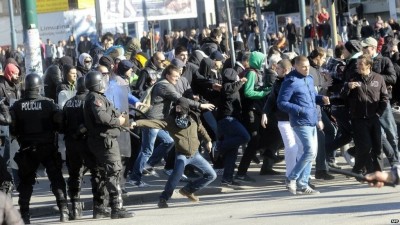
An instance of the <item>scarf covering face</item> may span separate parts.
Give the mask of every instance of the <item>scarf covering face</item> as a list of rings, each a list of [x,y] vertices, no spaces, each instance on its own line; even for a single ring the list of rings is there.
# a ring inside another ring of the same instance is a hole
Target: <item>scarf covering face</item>
[[[181,107],[181,111],[179,112],[174,112],[176,113],[175,122],[176,126],[182,129],[188,128],[187,127],[190,125],[189,114],[190,109],[189,105],[189,101],[185,98],[181,97],[176,103],[177,107],[178,105]]]

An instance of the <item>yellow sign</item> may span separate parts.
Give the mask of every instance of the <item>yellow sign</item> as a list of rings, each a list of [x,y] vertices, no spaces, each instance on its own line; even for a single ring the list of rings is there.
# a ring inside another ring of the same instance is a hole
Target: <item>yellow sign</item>
[[[62,11],[68,11],[69,9],[68,0],[36,0],[37,2],[37,13],[46,13]]]
[[[94,8],[95,6],[95,0],[78,0],[78,9]]]

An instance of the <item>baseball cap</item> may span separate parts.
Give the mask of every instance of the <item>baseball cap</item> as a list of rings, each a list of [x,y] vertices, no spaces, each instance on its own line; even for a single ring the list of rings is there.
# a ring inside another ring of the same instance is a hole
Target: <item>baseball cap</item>
[[[118,65],[118,69],[119,67],[120,69],[125,71],[129,70],[129,69],[134,67],[133,63],[131,61],[127,60],[121,60]]]
[[[365,39],[361,42],[362,47],[369,47],[369,46],[373,47],[377,47],[377,40],[372,37],[369,37]]]
[[[215,51],[211,53],[210,58],[211,59],[217,61],[224,61],[225,59],[225,58],[220,51]]]
[[[181,69],[184,67],[185,67],[185,63],[179,59],[175,58],[173,60],[172,58],[171,64],[172,64]]]

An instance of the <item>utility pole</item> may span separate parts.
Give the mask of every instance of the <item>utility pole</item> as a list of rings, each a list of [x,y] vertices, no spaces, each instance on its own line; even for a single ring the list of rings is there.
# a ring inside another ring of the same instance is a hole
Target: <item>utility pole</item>
[[[336,48],[334,47],[338,44],[337,31],[336,14],[335,4],[332,0],[329,0],[330,17],[331,23],[331,28],[332,44],[332,48]]]
[[[227,22],[228,28],[229,40],[231,55],[231,59],[232,67],[234,66],[236,62],[236,58],[234,46],[233,37],[232,25],[231,18],[229,2],[229,0],[225,0],[225,6],[227,13]]]
[[[43,71],[41,54],[40,43],[40,39],[38,27],[37,11],[36,6],[36,1],[28,0],[21,0],[21,15],[23,27],[24,36],[25,54],[25,66],[27,74],[33,73],[37,73],[41,76],[43,75]]]
[[[14,17],[14,9],[13,2],[12,0],[8,0],[9,10],[10,15],[10,19],[11,41],[11,48],[12,50],[16,50],[17,48],[17,44],[15,28]]]
[[[302,39],[302,54],[304,55],[308,55],[307,48],[304,38],[304,31],[303,31],[306,24],[306,13],[305,0],[299,0],[300,18],[300,31]]]
[[[259,26],[259,31],[261,46],[262,53],[266,54],[266,48],[264,32],[264,21],[262,19],[261,14],[261,10],[259,0],[255,0],[256,10],[257,15],[257,19],[259,23],[258,28]]]

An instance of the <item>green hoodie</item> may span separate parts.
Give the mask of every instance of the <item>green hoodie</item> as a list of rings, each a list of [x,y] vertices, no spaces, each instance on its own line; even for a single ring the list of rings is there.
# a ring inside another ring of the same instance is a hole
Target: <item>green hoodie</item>
[[[246,74],[247,81],[244,85],[244,95],[246,98],[255,99],[260,99],[266,96],[270,91],[270,89],[258,91],[259,90],[254,90],[256,81],[257,79],[257,73],[251,70]],[[264,61],[265,61],[266,55],[260,52],[255,51],[250,54],[249,63],[251,69],[254,69],[258,71],[260,70]]]

